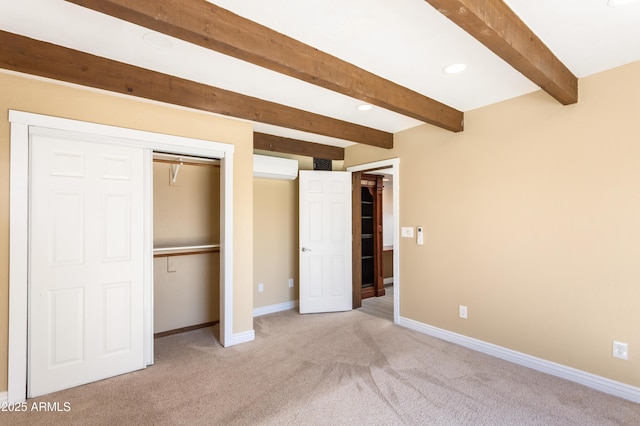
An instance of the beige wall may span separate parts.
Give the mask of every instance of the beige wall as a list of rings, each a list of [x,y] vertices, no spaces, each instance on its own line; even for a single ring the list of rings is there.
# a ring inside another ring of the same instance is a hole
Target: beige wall
[[[298,261],[298,180],[287,181],[259,178],[254,178],[254,281],[253,286],[254,308],[269,306],[297,300],[299,296],[298,280],[299,276]],[[309,157],[259,150],[255,150],[256,154],[293,159],[297,160],[299,170],[313,170],[313,158]],[[343,170],[343,160],[333,160],[332,170]],[[294,278],[294,288],[288,288],[288,278]],[[264,283],[264,289],[262,293],[258,291],[258,283]]]
[[[154,178],[153,184],[154,200],[154,246],[158,247],[162,246],[216,244],[220,243],[220,167],[214,166],[185,164],[180,166],[175,183],[171,184],[171,164],[154,162],[153,168]]]
[[[254,178],[254,280],[253,284],[254,308],[262,307],[298,300],[298,181],[280,180]],[[288,288],[288,278],[294,278],[294,288]],[[264,283],[264,292],[258,292],[258,283]]]
[[[391,175],[387,175],[383,181],[382,205],[383,223],[383,248],[392,248],[394,244],[394,234],[393,225],[394,221],[393,196],[393,178]]]
[[[179,169],[176,180],[172,181],[171,164],[158,162],[153,163],[154,247],[172,247],[214,244],[220,244],[220,166],[183,164]],[[213,322],[219,320],[220,286],[220,253],[200,253],[196,254],[154,258],[154,333]]]
[[[219,253],[202,253],[199,254],[154,258],[154,333],[158,333],[212,322],[220,320],[220,312],[219,308],[220,298],[219,276],[220,272],[220,258]],[[168,262],[171,262],[172,273],[168,271]]]
[[[578,105],[562,106],[542,91],[467,113],[465,131],[455,134],[426,125],[396,134],[394,151],[358,146],[347,149],[346,166],[387,158],[400,157],[400,226],[424,226],[425,244],[419,247],[412,238],[400,240],[401,315],[418,321],[632,385],[640,387],[640,306],[640,139],[636,124],[640,105],[639,62],[580,80],[580,99]],[[629,361],[612,358],[613,339],[629,343]],[[458,318],[458,304],[468,305],[468,320]]]
[[[393,273],[393,259],[394,249],[388,250],[383,250],[383,257],[382,261],[383,263],[383,278],[387,279],[388,278],[393,278],[394,274]]]
[[[252,283],[253,279],[253,190],[252,167],[253,139],[252,128],[249,123],[223,118],[209,114],[182,109],[122,96],[24,77],[11,73],[0,72],[0,177],[0,391],[6,390],[7,378],[8,292],[8,273],[9,251],[8,246],[9,214],[9,136],[8,110],[12,109],[105,124],[233,144],[235,148],[234,163],[234,332],[238,333],[253,329],[252,309],[253,305]]]

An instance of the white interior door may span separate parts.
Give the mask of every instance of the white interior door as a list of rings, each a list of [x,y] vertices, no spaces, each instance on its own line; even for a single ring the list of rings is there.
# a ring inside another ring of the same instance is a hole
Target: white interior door
[[[299,239],[300,245],[299,262],[300,266],[299,301],[300,313],[312,313],[352,310],[352,231],[351,172],[299,171],[299,202],[300,206],[299,217]]]
[[[143,342],[144,218],[144,148],[97,143],[50,136],[33,135],[31,140],[30,187],[29,285],[28,396],[32,397],[144,368]]]

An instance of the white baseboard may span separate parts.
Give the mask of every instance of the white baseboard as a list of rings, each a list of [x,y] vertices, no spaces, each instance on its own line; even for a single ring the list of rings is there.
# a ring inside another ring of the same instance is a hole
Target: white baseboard
[[[393,284],[394,280],[393,277],[387,277],[389,278],[384,278],[383,283],[384,285]]]
[[[244,332],[238,333],[234,333],[228,343],[225,347],[228,347],[243,343],[246,343],[255,340],[255,330],[249,330]]]
[[[298,299],[293,301],[283,302],[283,303],[261,307],[253,309],[253,316],[256,317],[273,313],[279,312],[296,308],[298,305]]]
[[[619,382],[563,365],[489,343],[402,317],[400,317],[399,325],[403,326],[416,331],[453,343],[526,367],[584,385],[599,391],[638,403],[640,403],[640,388]]]
[[[0,392],[0,404],[4,403],[5,405],[8,401],[8,392],[4,391],[6,392]]]

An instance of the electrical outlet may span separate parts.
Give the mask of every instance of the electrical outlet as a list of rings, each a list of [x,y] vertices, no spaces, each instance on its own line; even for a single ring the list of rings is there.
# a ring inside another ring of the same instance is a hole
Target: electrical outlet
[[[263,283],[259,283],[258,286],[258,292],[263,292],[264,290],[264,285]]]
[[[459,317],[463,319],[467,319],[468,315],[467,308],[467,306],[463,305],[459,305]]]
[[[616,341],[613,341],[613,354],[612,352],[613,357],[625,360],[628,360],[628,347],[627,343],[620,342]]]
[[[291,277],[288,281],[288,286],[289,288],[293,288],[294,286],[294,279],[292,278]]]

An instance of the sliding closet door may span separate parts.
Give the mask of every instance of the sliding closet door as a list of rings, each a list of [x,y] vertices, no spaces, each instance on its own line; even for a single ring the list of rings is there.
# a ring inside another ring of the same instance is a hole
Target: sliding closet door
[[[31,143],[30,229],[29,362],[28,396],[32,397],[144,368],[143,344],[144,216],[143,148],[97,143],[67,138],[33,135]]]

